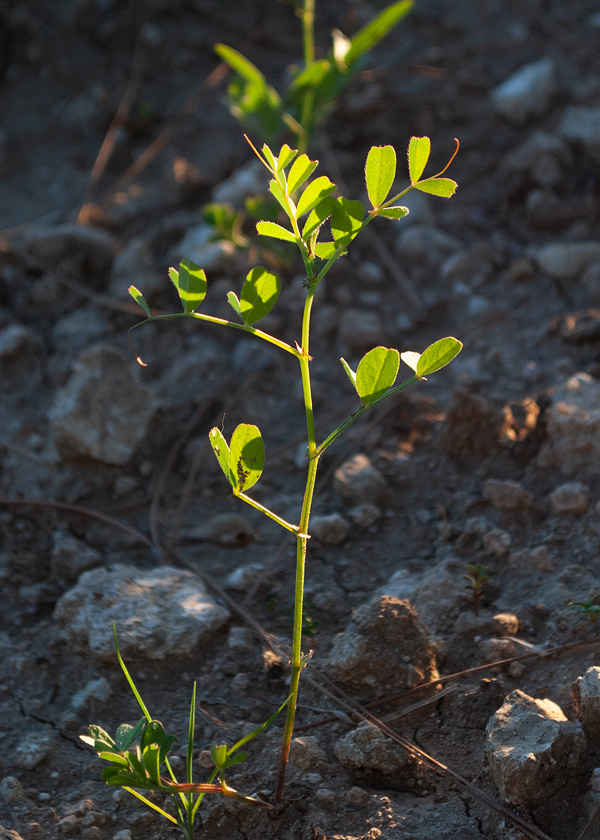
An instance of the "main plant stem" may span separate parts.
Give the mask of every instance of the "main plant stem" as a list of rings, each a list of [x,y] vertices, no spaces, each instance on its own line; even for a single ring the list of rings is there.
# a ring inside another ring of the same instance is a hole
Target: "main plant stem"
[[[280,752],[275,803],[281,803],[285,781],[285,774],[288,761],[297,704],[300,674],[303,667],[301,647],[303,618],[303,598],[309,522],[318,465],[320,457],[317,451],[311,389],[309,364],[310,360],[309,349],[310,316],[314,297],[315,287],[310,285],[304,308],[302,330],[302,356],[300,360],[306,421],[307,425],[309,465],[297,539],[295,592],[294,601],[294,616],[291,667],[290,699],[288,704]]]

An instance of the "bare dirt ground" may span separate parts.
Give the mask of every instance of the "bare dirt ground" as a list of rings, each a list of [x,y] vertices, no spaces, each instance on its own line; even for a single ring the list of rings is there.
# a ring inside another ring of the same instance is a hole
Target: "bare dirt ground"
[[[305,645],[315,652],[303,686],[285,805],[275,817],[214,798],[202,811],[198,837],[375,840],[549,837],[558,840],[578,839],[595,806],[592,772],[600,763],[592,726],[576,756],[554,758],[532,794],[505,796],[486,756],[486,725],[512,691],[555,703],[575,721],[570,685],[600,660],[592,628],[569,604],[599,593],[600,413],[600,20],[595,2],[422,2],[374,53],[314,142],[322,173],[345,181],[351,198],[363,197],[363,165],[370,145],[394,144],[401,168],[410,135],[432,137],[432,170],[462,144],[450,174],[460,184],[455,198],[420,201],[406,222],[379,224],[378,233],[402,276],[389,270],[373,242],[360,239],[320,295],[313,345],[317,420],[324,435],[355,406],[338,357],[354,362],[375,344],[422,351],[433,339],[452,334],[464,341],[463,353],[446,371],[366,415],[323,460],[314,514],[343,516],[349,533],[310,541],[306,607],[316,629]],[[289,641],[295,542],[229,494],[206,440],[211,425],[257,423],[266,439],[267,466],[256,496],[286,518],[297,519],[303,488],[303,407],[294,366],[232,333],[176,321],[144,327],[133,335],[145,368],[134,365],[125,333],[138,319],[125,288],[146,283],[157,311],[177,310],[166,272],[186,231],[197,227],[216,187],[252,159],[240,129],[223,104],[225,86],[211,45],[220,40],[244,51],[278,87],[300,50],[298,21],[287,2],[149,0],[135,4],[113,0],[0,2],[0,581],[3,607],[0,634],[0,837],[139,840],[177,835],[130,796],[107,789],[99,778],[99,761],[78,738],[91,721],[113,729],[140,714],[113,657],[101,655],[60,604],[66,593],[82,604],[90,592],[75,588],[79,574],[131,564],[142,571],[181,567],[200,573],[217,608],[227,596],[228,620],[201,641],[155,653],[173,626],[158,612],[141,651],[127,650],[128,661],[152,713],[184,742],[192,682],[198,681],[197,748],[230,742],[269,716],[286,697],[286,659],[251,626]],[[429,767],[384,736],[369,753],[346,703],[379,699],[421,682],[399,625],[357,665],[334,669],[331,644],[364,605],[383,595],[410,600],[423,622],[438,674],[446,675],[531,652],[588,640],[592,645],[488,668],[405,699],[373,709],[384,718],[427,697],[428,702],[389,723],[390,727],[472,785]],[[336,489],[335,471],[360,453],[378,470],[386,489],[370,519]],[[531,90],[521,118],[502,114],[492,91],[517,69],[543,59],[551,60],[550,87]],[[101,405],[74,401],[95,442],[86,453],[61,440],[57,412],[75,378],[90,375]],[[280,730],[277,725],[251,749],[231,782],[247,792],[273,792]],[[224,316],[226,291],[239,288],[257,252],[255,245],[216,260],[204,311]],[[292,342],[299,334],[300,267],[284,253],[277,263],[285,289],[268,329]],[[317,43],[327,51],[332,27],[352,34],[381,4],[317,3]],[[477,618],[463,577],[468,563],[484,565],[490,578]],[[94,241],[64,231],[85,206]],[[106,638],[119,600],[94,589],[91,598],[107,605]],[[343,671],[346,699],[321,691]],[[112,402],[126,426],[107,433]],[[98,152],[109,131],[109,154],[98,169]],[[108,454],[112,432],[125,448]],[[358,311],[365,329],[351,328]]]

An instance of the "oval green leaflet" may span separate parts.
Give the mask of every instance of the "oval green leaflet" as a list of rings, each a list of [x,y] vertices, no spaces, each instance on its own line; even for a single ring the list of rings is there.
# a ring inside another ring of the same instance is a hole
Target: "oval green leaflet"
[[[359,363],[356,373],[356,388],[363,404],[368,406],[383,395],[394,383],[397,376],[400,362],[400,356],[397,350],[380,346],[373,349],[366,354]]]
[[[416,376],[421,378],[436,372],[444,367],[452,361],[460,352],[463,346],[459,340],[453,337],[445,337],[435,342],[431,345],[421,354],[410,351],[402,353],[401,357],[404,362],[415,371]]]
[[[169,270],[169,276],[177,291],[181,301],[184,313],[188,314],[194,312],[203,300],[206,295],[207,284],[205,272],[198,266],[189,259],[184,259],[180,262],[179,271],[172,267]]]
[[[365,169],[365,177],[368,196],[374,208],[378,208],[385,200],[391,189],[394,181],[396,170],[396,154],[394,148],[389,146],[373,146],[368,153]]]
[[[252,325],[267,315],[275,304],[279,296],[281,288],[281,282],[278,275],[261,266],[256,266],[248,274],[242,288],[239,303],[239,312],[245,324]]]
[[[239,424],[234,431],[229,446],[220,430],[215,427],[209,432],[209,439],[218,461],[235,494],[243,492],[251,487],[259,480],[264,466],[265,456],[264,444],[260,431],[256,426],[249,424]]]

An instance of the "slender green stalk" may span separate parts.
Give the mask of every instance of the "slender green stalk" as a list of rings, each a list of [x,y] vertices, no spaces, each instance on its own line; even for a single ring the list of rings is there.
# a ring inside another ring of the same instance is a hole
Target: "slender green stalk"
[[[298,526],[289,523],[253,499],[242,492],[235,493],[235,495],[271,519],[276,522],[284,528],[298,535],[299,531]]]

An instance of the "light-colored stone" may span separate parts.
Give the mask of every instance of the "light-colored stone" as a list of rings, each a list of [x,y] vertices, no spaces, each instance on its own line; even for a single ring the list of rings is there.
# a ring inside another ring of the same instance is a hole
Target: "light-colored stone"
[[[72,697],[71,702],[72,709],[83,709],[93,700],[103,703],[110,699],[112,695],[112,689],[107,679],[103,677],[97,679],[91,680],[79,691]]]
[[[571,482],[560,485],[552,492],[549,499],[552,510],[555,514],[570,513],[584,513],[587,509],[589,505],[589,488],[585,485],[579,482]]]
[[[100,344],[83,351],[77,359],[67,385],[57,393],[49,414],[50,423],[57,447],[62,457],[66,459],[88,458],[111,464],[126,465],[145,436],[154,411],[154,401],[150,391],[137,383],[132,374],[129,362],[120,351],[109,345]]]
[[[361,353],[381,344],[384,339],[384,328],[377,311],[349,308],[343,311],[339,319],[338,336],[343,345],[352,353]]]
[[[532,117],[539,116],[548,110],[556,85],[554,62],[549,58],[544,58],[538,61],[521,67],[512,74],[492,91],[491,96],[492,106],[497,113],[514,123],[521,124]]]
[[[229,574],[226,579],[226,587],[239,592],[247,592],[264,570],[264,565],[259,563],[249,563],[238,567]]]
[[[382,513],[381,509],[375,504],[367,502],[363,502],[350,509],[348,513],[353,522],[361,527],[368,527],[372,525],[381,517]]]
[[[368,503],[385,504],[389,494],[389,487],[384,477],[371,463],[368,457],[363,454],[357,454],[345,462],[335,471],[334,478],[335,489],[339,496],[345,501],[352,504]]]
[[[564,242],[552,243],[532,248],[530,253],[541,269],[554,279],[563,280],[574,280],[592,263],[600,261],[600,241],[585,241],[581,242]]]
[[[582,147],[585,151],[597,160],[600,160],[600,106],[568,106],[565,111],[561,122],[558,128],[558,133],[561,137],[575,145]]]
[[[208,224],[202,223],[188,229],[180,243],[169,250],[169,258],[174,264],[185,258],[189,259],[207,272],[227,271],[234,263],[237,248],[230,240],[214,240],[215,230]]]
[[[328,515],[316,515],[312,517],[309,528],[311,536],[320,542],[325,545],[339,545],[347,538],[350,529],[350,525],[347,519],[341,514],[336,512]]]
[[[336,636],[327,660],[327,670],[336,680],[350,688],[354,694],[364,699],[413,687],[421,682],[427,682],[437,677],[435,650],[426,628],[419,619],[416,612],[409,602],[387,596],[383,596],[358,608],[346,630]]]
[[[527,491],[517,482],[493,479],[489,479],[485,482],[484,489],[484,498],[497,509],[511,511],[523,511],[531,507],[533,500],[532,494]]]
[[[219,203],[228,203],[237,208],[242,208],[246,198],[265,193],[268,179],[268,174],[259,160],[253,159],[247,164],[237,170],[230,176],[219,183],[212,192],[212,201]]]
[[[57,353],[63,356],[67,353],[78,353],[91,343],[96,343],[104,337],[110,331],[110,325],[104,313],[94,307],[83,307],[62,317],[54,326],[51,333],[52,343]]]
[[[450,255],[462,248],[462,243],[455,237],[435,227],[428,225],[414,225],[401,231],[397,241],[396,250],[400,257],[420,265],[436,268]]]
[[[86,572],[81,576],[77,585],[66,593],[58,602],[54,615],[61,627],[61,635],[74,650],[90,654],[104,661],[113,661],[115,656],[111,622],[115,623],[122,655],[157,660],[190,654],[198,644],[202,643],[230,617],[228,611],[212,599],[199,579],[193,574],[166,566],[148,570],[139,569],[133,566],[117,565]]]
[[[516,635],[519,629],[519,621],[517,616],[512,613],[505,612],[494,615],[492,621],[492,628],[494,633],[499,636],[512,636]]]
[[[1,825],[0,826],[0,840],[23,840],[20,834],[12,829],[8,829]]]
[[[57,745],[57,734],[48,728],[47,730],[39,732],[35,732],[25,735],[19,742],[14,751],[15,762],[16,766],[25,770],[32,770],[51,756],[55,750]]]
[[[542,448],[538,457],[538,463],[544,467],[557,468],[566,476],[589,473],[600,474],[600,383],[585,373],[579,373],[569,379],[565,385],[554,393],[553,402],[547,413],[547,442]]]
[[[362,722],[357,728],[349,732],[337,741],[334,747],[334,754],[342,764],[350,770],[361,769],[375,770],[388,775],[396,774],[406,768],[409,763],[409,757],[405,750],[390,739],[374,725],[368,722]]]
[[[321,746],[317,737],[313,736],[294,737],[290,746],[290,759],[291,763],[303,770],[307,770],[315,768],[318,764],[326,761],[326,754]]]
[[[103,229],[69,223],[50,226],[30,227],[22,237],[22,245],[27,255],[42,266],[54,267],[65,259],[78,264],[93,274],[102,274],[110,268],[115,250],[115,238]]]
[[[491,718],[486,729],[486,752],[493,778],[503,800],[513,805],[522,806],[550,798],[574,771],[585,746],[585,737],[578,724],[568,721],[559,706],[550,700],[535,699],[517,689],[507,696],[503,705]]]
[[[490,553],[500,557],[508,553],[511,545],[511,539],[510,535],[507,531],[500,529],[493,529],[483,534],[483,543],[486,550]]]
[[[581,676],[571,684],[571,692],[577,717],[583,726],[587,735],[596,741],[600,739],[600,667],[594,666],[587,670],[585,674]]]

